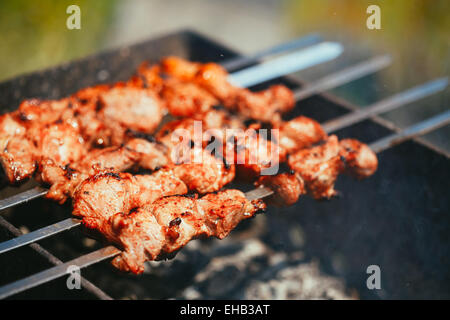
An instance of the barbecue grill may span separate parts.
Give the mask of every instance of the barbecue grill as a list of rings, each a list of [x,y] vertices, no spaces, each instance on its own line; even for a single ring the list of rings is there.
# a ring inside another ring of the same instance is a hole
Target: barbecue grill
[[[264,291],[267,283],[280,284],[286,275],[298,271],[302,282],[302,266],[321,274],[316,279],[318,286],[328,286],[344,292],[344,297],[322,292],[312,298],[349,297],[353,288],[360,298],[450,298],[450,268],[448,235],[450,230],[449,211],[449,154],[418,138],[413,139],[379,153],[380,166],[377,173],[368,180],[357,183],[341,176],[337,184],[342,199],[325,202],[304,198],[292,207],[280,209],[273,208],[262,218],[244,222],[225,240],[204,240],[193,242],[172,261],[151,263],[148,271],[139,277],[114,272],[108,263],[87,259],[91,266],[81,271],[83,277],[82,290],[67,290],[65,277],[39,284],[31,278],[32,288],[13,295],[6,285],[57,265],[103,248],[103,244],[85,237],[82,230],[69,221],[65,231],[26,246],[0,254],[0,292],[10,298],[85,298],[277,298],[281,296]],[[23,99],[35,97],[50,99],[60,98],[86,86],[128,79],[143,60],[157,62],[162,56],[175,55],[198,61],[226,61],[238,57],[237,53],[214,41],[191,31],[183,31],[133,46],[119,49],[45,71],[23,76],[0,85],[0,109],[5,112],[14,110]],[[304,99],[287,118],[303,114],[326,124],[325,128],[336,132],[340,138],[351,137],[370,143],[402,130],[374,114],[411,102],[442,89],[442,80],[417,90],[366,108],[373,111],[332,122],[328,121],[351,113],[359,108],[330,94],[316,93],[337,85],[330,79],[323,79],[318,85],[302,83],[291,76],[260,84],[257,88],[280,82],[293,89],[303,88],[296,96]],[[39,229],[70,217],[70,206],[60,206],[42,199],[29,200],[42,194],[45,190],[33,189],[33,181],[18,188],[6,187],[1,191],[1,200],[18,193],[24,196],[24,202],[0,213],[0,242],[19,236],[23,231]],[[367,266],[380,265],[382,280],[382,290],[369,290],[366,285]],[[254,60],[245,59],[227,66],[233,68],[254,64]],[[374,70],[386,65],[386,59],[372,61]],[[350,80],[350,70],[340,76],[343,82]],[[298,292],[284,297],[302,297],[300,282]],[[309,38],[303,45],[311,44],[315,39]],[[27,190],[34,190],[33,195],[21,193]],[[379,148],[388,146],[382,142]]]

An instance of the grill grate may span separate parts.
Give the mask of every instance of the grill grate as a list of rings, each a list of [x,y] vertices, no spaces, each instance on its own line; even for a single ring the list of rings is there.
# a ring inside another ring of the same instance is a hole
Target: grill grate
[[[116,255],[120,251],[110,246],[68,262],[64,264],[40,246],[34,242],[79,225],[79,221],[75,219],[68,219],[59,223],[28,234],[20,237],[19,231],[2,217],[0,223],[14,234],[17,238],[0,244],[0,254],[30,243],[32,247],[50,260],[56,267],[52,268],[30,277],[18,281],[0,288],[0,297],[4,298],[19,292],[64,275],[68,265],[74,264],[84,267]],[[438,79],[394,96],[373,105],[326,123],[325,127],[328,132],[338,130],[372,117],[380,113],[399,107],[443,90],[447,85],[447,79]],[[328,76],[312,84],[303,87],[295,92],[298,99],[304,99],[322,91],[344,84],[379,70],[390,63],[390,57],[383,56],[359,64]],[[425,122],[412,127],[397,134],[378,141],[374,146],[377,151],[382,151],[388,147],[438,127],[449,123],[450,113],[446,112]],[[45,194],[45,189],[38,187],[23,194],[0,201],[0,210],[5,209],[18,204],[41,196]],[[90,282],[84,280],[87,289],[103,300],[111,298]],[[316,38],[305,38],[309,41],[296,41],[304,45],[315,42]],[[281,52],[280,47],[276,50],[266,51],[272,54]],[[249,63],[248,59],[241,59],[242,63]],[[287,44],[286,49],[292,49],[292,44]],[[237,68],[244,65],[236,66],[236,63],[232,68]],[[256,58],[263,58],[260,54]]]

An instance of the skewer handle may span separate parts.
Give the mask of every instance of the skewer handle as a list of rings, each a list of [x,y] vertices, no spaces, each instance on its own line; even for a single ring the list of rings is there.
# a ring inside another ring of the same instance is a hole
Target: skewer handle
[[[229,81],[236,86],[247,87],[270,80],[311,67],[315,65],[335,59],[343,53],[343,47],[339,43],[333,42],[325,42],[279,57],[255,66],[247,68],[244,70],[236,72],[229,76]]]

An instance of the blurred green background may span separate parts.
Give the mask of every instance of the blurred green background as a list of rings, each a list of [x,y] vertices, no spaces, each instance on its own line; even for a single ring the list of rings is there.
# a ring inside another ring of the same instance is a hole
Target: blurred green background
[[[308,0],[146,0],[39,0],[1,0],[0,5],[0,80],[88,55],[106,49],[141,41],[160,34],[171,32],[187,27],[198,31],[216,39],[244,53],[251,53],[281,42],[313,32],[319,32],[327,39],[340,41],[345,45],[346,53],[334,62],[299,73],[299,77],[308,81],[315,79],[331,71],[380,53],[389,53],[395,58],[392,66],[373,77],[338,88],[332,92],[359,105],[366,105],[388,95],[435,78],[450,75],[450,0]],[[447,109],[449,95],[448,91],[410,107],[384,115],[400,126],[404,126]],[[73,3],[79,5],[82,12],[82,30],[68,30],[66,26],[66,8]],[[368,30],[366,26],[367,8],[371,3],[381,7],[381,30]],[[445,128],[427,136],[436,144],[450,151],[450,130]]]
[[[84,0],[80,1],[50,0],[31,1],[27,0],[1,0],[0,5],[0,38],[1,42],[0,51],[0,80],[26,72],[46,67],[86,55],[94,52],[105,45],[105,35],[108,31],[115,5],[115,1],[107,0]],[[66,21],[69,15],[65,11],[70,4],[78,4],[82,11],[82,29],[70,31],[66,27]]]

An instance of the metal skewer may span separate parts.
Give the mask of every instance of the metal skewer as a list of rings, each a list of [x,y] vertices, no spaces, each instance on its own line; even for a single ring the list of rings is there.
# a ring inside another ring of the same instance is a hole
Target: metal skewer
[[[294,97],[296,101],[302,100],[321,92],[338,87],[344,84],[350,83],[352,81],[373,73],[384,68],[391,64],[392,60],[391,55],[383,55],[365,61],[355,65],[336,72],[322,78],[316,81],[306,85],[302,88],[294,91]]]
[[[121,253],[120,250],[113,246],[108,246],[65,263],[46,270],[4,286],[0,288],[0,299],[2,299],[47,282],[66,275],[68,267],[74,265],[83,268],[104,260],[109,259]],[[413,137],[426,133],[450,123],[450,110],[445,112],[404,129],[400,132],[379,140],[368,146],[378,153]],[[266,188],[258,188],[247,193],[246,196],[251,200],[272,195],[273,191]]]
[[[333,60],[342,54],[343,48],[341,44],[334,42],[323,42],[295,52],[284,55],[243,70],[232,73],[228,77],[228,81],[235,86],[248,87],[258,84],[292,73],[309,68],[318,64]]]
[[[379,153],[389,148],[399,144],[416,136],[423,135],[447,125],[450,124],[450,110],[448,110],[435,116],[420,122],[405,129],[398,133],[393,134],[381,139],[374,143],[369,146],[375,153]]]

